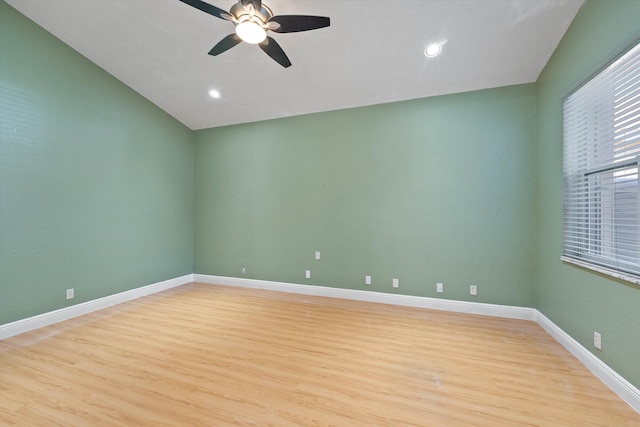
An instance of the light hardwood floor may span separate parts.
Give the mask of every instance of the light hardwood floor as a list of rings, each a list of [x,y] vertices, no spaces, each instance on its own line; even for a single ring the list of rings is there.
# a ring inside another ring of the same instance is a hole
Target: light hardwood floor
[[[225,426],[229,425],[442,426],[640,426],[640,415],[618,398],[534,322],[505,319],[202,284],[190,284],[11,338],[0,342],[0,425],[85,426]]]

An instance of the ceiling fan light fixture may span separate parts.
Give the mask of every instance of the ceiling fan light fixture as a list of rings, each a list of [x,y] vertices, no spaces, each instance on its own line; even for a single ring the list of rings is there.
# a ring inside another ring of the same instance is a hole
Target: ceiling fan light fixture
[[[439,55],[442,51],[442,44],[437,43],[433,43],[429,45],[428,45],[424,52],[425,56],[430,57],[435,57]]]
[[[217,18],[232,22],[235,26],[235,32],[228,35],[218,42],[207,54],[216,57],[244,41],[250,44],[255,44],[272,59],[285,68],[292,66],[290,60],[275,39],[267,36],[267,31],[278,33],[294,33],[330,27],[330,17],[303,15],[284,15],[274,16],[270,8],[259,0],[237,0],[228,12],[202,0],[179,0],[182,2]]]
[[[251,44],[256,44],[260,43],[266,39],[266,32],[264,28],[260,25],[253,21],[250,20],[239,23],[236,27],[236,34],[244,41]]]

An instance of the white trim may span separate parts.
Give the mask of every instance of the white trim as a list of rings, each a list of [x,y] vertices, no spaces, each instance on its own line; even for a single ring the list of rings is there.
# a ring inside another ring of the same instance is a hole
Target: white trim
[[[639,276],[609,268],[604,267],[591,263],[586,260],[581,260],[564,255],[560,258],[563,262],[571,264],[587,269],[595,271],[602,274],[633,283],[633,284],[640,285],[640,278]]]
[[[640,413],[640,390],[621,376],[550,320],[535,308],[507,306],[491,304],[440,299],[434,298],[382,293],[377,292],[277,282],[229,277],[194,274],[193,277],[196,282],[285,292],[388,304],[465,313],[534,321],[538,324],[568,351],[582,363],[599,379],[637,412]]]
[[[47,326],[105,308],[141,297],[189,283],[193,281],[193,273],[183,276],[145,286],[67,307],[9,323],[0,325],[0,340]]]
[[[194,282],[205,283],[277,291],[344,299],[396,305],[447,311],[526,320],[533,320],[535,316],[535,310],[530,308],[451,300],[398,294],[390,294],[378,292],[298,284],[239,278],[194,274]]]
[[[530,308],[451,300],[367,291],[247,279],[197,274],[191,274],[149,285],[46,313],[6,324],[0,326],[0,340],[111,306],[192,282],[196,282],[294,293],[413,307],[534,321],[539,325],[593,373],[598,378],[636,411],[640,414],[640,390],[617,373],[536,309]]]
[[[599,379],[637,412],[640,413],[640,390],[621,376],[577,341],[555,324],[542,313],[536,310],[536,315],[534,319],[539,325],[595,375]]]

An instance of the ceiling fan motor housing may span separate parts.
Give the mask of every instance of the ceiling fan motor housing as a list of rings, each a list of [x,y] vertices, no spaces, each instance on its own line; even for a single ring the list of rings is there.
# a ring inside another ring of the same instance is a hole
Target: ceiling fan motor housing
[[[264,3],[259,11],[255,8],[251,11],[244,7],[242,3],[238,2],[232,6],[230,10],[230,14],[234,16],[238,23],[244,22],[248,20],[251,20],[264,26],[273,16],[273,12]]]

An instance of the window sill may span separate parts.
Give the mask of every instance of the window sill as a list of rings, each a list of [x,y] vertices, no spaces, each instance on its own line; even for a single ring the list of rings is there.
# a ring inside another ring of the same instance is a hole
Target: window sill
[[[640,286],[640,277],[633,275],[629,273],[622,272],[604,267],[598,266],[584,261],[580,261],[573,258],[570,258],[565,256],[561,256],[561,261],[594,271],[609,276],[632,283]]]

